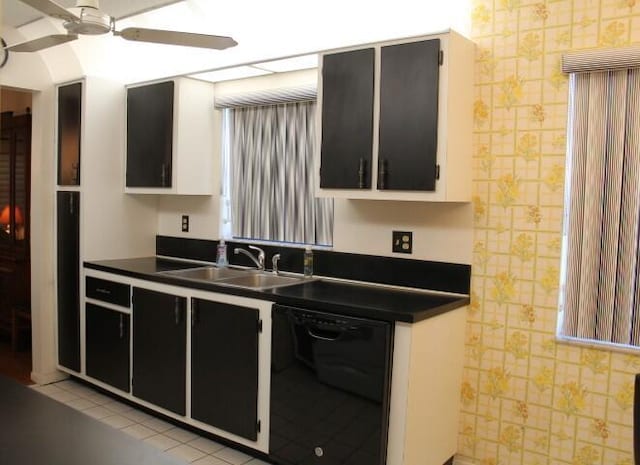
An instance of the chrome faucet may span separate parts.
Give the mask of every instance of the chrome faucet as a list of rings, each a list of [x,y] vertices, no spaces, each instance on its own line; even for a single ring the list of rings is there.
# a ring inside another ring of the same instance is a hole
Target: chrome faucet
[[[250,252],[245,249],[241,248],[234,248],[234,254],[239,254],[241,253],[249,257],[256,265],[259,271],[264,271],[265,263],[265,252],[260,248],[249,244],[249,248],[258,252],[258,259]]]

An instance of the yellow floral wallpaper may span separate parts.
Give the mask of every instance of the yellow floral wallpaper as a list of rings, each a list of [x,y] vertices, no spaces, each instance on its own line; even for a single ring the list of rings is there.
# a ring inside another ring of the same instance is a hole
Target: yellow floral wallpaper
[[[476,44],[476,94],[474,104],[474,255],[471,304],[469,310],[464,378],[461,391],[462,409],[457,463],[484,465],[632,465],[632,425],[633,375],[640,370],[640,356],[560,344],[555,342],[562,225],[568,80],[560,71],[561,53],[572,50],[640,44],[640,0],[472,0],[472,37]]]

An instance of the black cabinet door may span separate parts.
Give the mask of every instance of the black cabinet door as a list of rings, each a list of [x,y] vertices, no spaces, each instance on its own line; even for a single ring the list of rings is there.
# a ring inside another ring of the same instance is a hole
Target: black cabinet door
[[[169,81],[139,87],[129,88],[127,92],[127,154],[126,187],[171,187],[173,125],[174,81]]]
[[[192,299],[192,397],[192,417],[198,420],[251,440],[257,439],[258,354],[258,309],[243,307],[205,300]]]
[[[358,50],[327,55],[323,56],[322,81],[322,130],[320,188],[371,188],[371,170],[373,123],[374,69],[374,48]]]
[[[81,125],[82,87],[82,83],[79,82],[63,86],[58,88],[58,181],[58,185],[80,185],[80,159]]]
[[[79,301],[79,226],[80,192],[65,192],[59,191],[57,195],[57,266],[58,360],[59,364],[75,371],[80,372],[80,338]]]
[[[186,298],[134,287],[133,292],[133,382],[132,389],[134,396],[181,415],[185,415],[186,347]]]
[[[87,375],[104,382],[123,391],[129,392],[129,377],[130,363],[129,352],[130,348],[129,339],[129,325],[130,319],[129,315],[92,304],[86,303],[86,369]]]
[[[380,113],[378,163],[378,189],[435,191],[436,167],[440,39],[381,47]]]

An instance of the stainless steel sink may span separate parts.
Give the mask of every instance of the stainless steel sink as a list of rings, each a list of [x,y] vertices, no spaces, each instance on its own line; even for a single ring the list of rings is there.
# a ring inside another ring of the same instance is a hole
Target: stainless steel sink
[[[245,275],[221,280],[216,282],[216,284],[228,286],[237,287],[256,289],[268,289],[305,283],[305,278],[255,272],[253,273],[245,273]]]
[[[252,269],[220,268],[213,266],[204,266],[201,267],[167,271],[162,272],[162,274],[184,279],[202,282],[208,282],[226,286],[253,289],[268,289],[304,283],[305,278],[300,277],[277,275]]]
[[[186,279],[201,281],[216,281],[222,279],[243,276],[247,273],[247,270],[243,270],[230,268],[220,268],[212,266],[204,266],[200,267],[178,270],[165,271],[164,274]]]

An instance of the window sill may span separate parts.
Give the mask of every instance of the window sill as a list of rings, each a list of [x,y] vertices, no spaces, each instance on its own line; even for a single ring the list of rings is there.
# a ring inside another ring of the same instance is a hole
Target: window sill
[[[559,335],[556,335],[556,342],[559,344],[580,347],[597,350],[603,350],[636,355],[640,355],[640,347],[622,344],[611,343],[607,342],[583,339]]]

